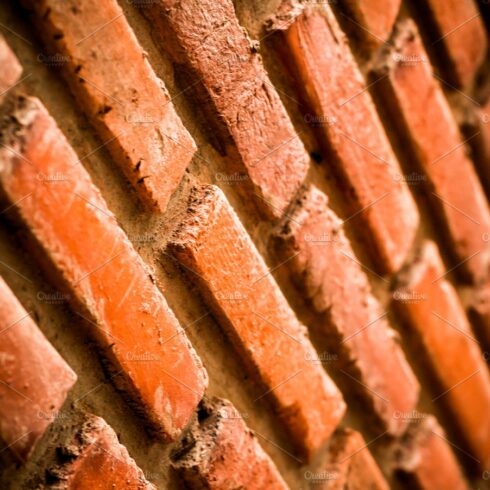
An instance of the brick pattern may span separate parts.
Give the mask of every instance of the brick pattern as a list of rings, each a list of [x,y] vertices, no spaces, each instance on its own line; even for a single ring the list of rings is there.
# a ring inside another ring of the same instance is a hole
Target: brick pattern
[[[488,136],[486,116],[488,104],[487,34],[473,2],[344,0],[337,2],[211,0],[99,1],[23,0],[24,10],[13,2],[0,3],[0,183],[0,275],[0,339],[0,488],[104,489],[121,488],[293,489],[486,488],[490,460],[489,287]],[[115,164],[127,176],[129,194],[120,191],[121,177],[111,169]],[[56,290],[55,301],[46,300],[43,290]]]
[[[413,241],[418,221],[418,213],[407,187],[399,177],[401,172],[361,75],[345,39],[328,7],[324,11],[308,9],[286,30],[284,40],[287,45],[288,62],[297,74],[298,83],[311,110],[305,117],[316,127],[320,140],[327,152],[329,165],[335,165],[341,180],[348,209],[347,220],[356,222],[365,232],[366,239],[371,246],[373,257],[383,272],[394,272],[401,266]],[[329,85],[324,84],[329,79]]]
[[[87,2],[48,0],[42,2],[26,0],[24,3],[34,10],[40,33],[51,51],[62,55],[63,74],[80,105],[96,128],[104,145],[110,150],[113,157],[133,186],[142,202],[151,210],[164,211],[172,193],[177,187],[196,149],[194,142],[178,116],[161,80],[157,78],[116,0],[93,1]]]
[[[220,189],[215,186],[205,186],[194,190],[187,215],[171,243],[170,253],[175,255],[189,273],[191,279],[197,281],[204,297],[237,349],[251,373],[256,375],[262,383],[263,387],[258,399],[269,396],[274,403],[279,417],[283,419],[293,438],[309,457],[326,442],[344,414],[345,406],[339,391],[321,367],[313,361],[317,356],[307,337],[306,330],[298,321],[271,275],[266,265]],[[312,388],[306,391],[302,389],[306,382]]]
[[[0,450],[8,448],[23,460],[27,459],[65,401],[68,392],[78,377],[40,331],[4,281],[0,277],[0,306],[2,313],[0,324],[0,435],[6,446]]]
[[[204,392],[207,381],[206,373],[161,294],[150,279],[141,260],[120,228],[70,146],[39,100],[19,96],[13,98],[0,127],[0,185],[10,204],[33,234],[48,259],[47,272],[54,276],[71,295],[76,315],[85,320],[103,349],[104,354],[113,365],[115,382],[120,379],[122,388],[130,393],[136,403],[141,405],[154,428],[166,437],[175,438],[187,423]],[[92,247],[94,237],[98,237],[98,247]],[[62,177],[53,181],[51,176]],[[132,326],[140,327],[136,332]]]

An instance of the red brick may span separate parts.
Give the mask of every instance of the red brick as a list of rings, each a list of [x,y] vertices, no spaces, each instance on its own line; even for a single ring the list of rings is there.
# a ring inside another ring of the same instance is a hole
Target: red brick
[[[372,248],[373,259],[378,261],[380,269],[389,272],[395,271],[401,266],[412,243],[418,223],[418,213],[406,184],[398,179],[401,171],[391,148],[365,84],[344,37],[329,9],[326,5],[323,11],[306,9],[285,33],[289,63],[297,75],[298,84],[312,111],[305,115],[305,120],[313,124],[342,181],[350,216],[362,220],[360,225],[366,234],[366,244]]]
[[[55,418],[66,398],[68,392],[76,381],[77,376],[44,336],[3,280],[0,277],[0,308],[2,312],[0,320],[0,436],[10,450],[23,460],[28,458],[49,425]]]
[[[143,473],[129,455],[127,449],[120,444],[114,431],[102,418],[92,415],[87,415],[80,427],[67,437],[57,448],[58,458],[64,460],[48,470],[51,481],[41,488],[61,490],[112,490],[116,489],[139,490],[153,490],[157,488],[146,480]]]
[[[345,409],[341,394],[320,365],[308,361],[316,358],[316,354],[307,336],[306,329],[300,324],[270,273],[266,265],[220,189],[214,186],[205,186],[195,189],[190,202],[188,214],[180,226],[172,242],[171,250],[190,273],[190,278],[196,280],[204,297],[251,372],[262,381],[261,399],[267,394],[275,404],[279,416],[288,428],[298,447],[308,456],[325,443],[342,417]]]
[[[247,427],[239,413],[231,403],[222,399],[214,398],[210,400],[205,399],[201,402],[198,419],[183,439],[180,447],[174,452],[173,465],[188,489],[196,490],[202,489],[213,490],[243,489],[252,490],[268,489],[273,490],[284,490],[288,488],[271,460],[260,446],[254,433]]]
[[[485,286],[468,292],[468,303],[467,305],[469,317],[475,331],[486,350],[487,356],[490,356],[490,285],[486,284]]]
[[[3,119],[0,131],[0,186],[12,207],[40,245],[48,260],[46,270],[68,290],[76,312],[91,322],[89,326],[118,375],[114,378],[133,398],[157,431],[171,438],[176,437],[189,420],[207,385],[206,373],[164,298],[152,281],[142,261],[108,209],[106,204],[56,124],[39,101],[33,98],[16,97],[12,101],[10,111]]]
[[[328,351],[340,357],[340,362],[331,363],[333,372],[338,367],[340,379],[344,381],[346,391],[359,393],[366,402],[375,419],[384,429],[395,435],[405,430],[407,421],[398,414],[412,411],[417,405],[419,386],[395,338],[395,334],[388,324],[386,314],[372,294],[367,277],[358,261],[344,232],[341,221],[328,206],[328,198],[320,191],[313,187],[303,193],[275,234],[274,248],[280,261],[285,263],[300,294],[307,298],[307,309],[316,314],[316,327],[318,334],[328,346]],[[343,375],[344,369],[350,376]]]
[[[490,166],[487,164],[490,159],[490,100],[482,106],[477,108],[473,106],[464,113],[466,117],[463,123],[464,134],[472,148],[472,156],[475,162],[475,165],[484,188],[488,199],[490,195]],[[486,240],[490,239],[487,235]],[[487,5],[490,7],[490,3]]]
[[[345,489],[354,490],[388,490],[389,487],[360,433],[348,428],[338,430],[332,439],[325,460],[320,468],[316,470],[307,470],[303,473],[309,489],[328,490],[341,490]]]
[[[490,244],[484,238],[490,234],[490,214],[485,196],[472,163],[466,156],[463,142],[447,101],[437,81],[433,78],[432,69],[413,22],[408,21],[399,25],[393,40],[393,46],[386,50],[380,59],[377,70],[378,82],[374,85],[395,126],[398,120],[402,151],[406,154],[407,150],[411,152],[407,159],[410,163],[414,161],[427,180],[427,190],[442,221],[446,233],[449,237],[456,265],[464,261],[461,269],[475,281],[484,280],[488,275]]]
[[[449,445],[445,434],[434,417],[426,416],[414,422],[401,440],[397,452],[396,471],[408,488],[416,490],[467,490],[468,488],[458,463]]]
[[[37,13],[36,22],[44,40],[51,50],[62,55],[66,58],[62,66],[62,72],[78,102],[94,125],[115,161],[135,188],[138,196],[149,210],[164,211],[172,193],[178,186],[182,176],[196,149],[194,142],[182,123],[161,80],[157,78],[116,0],[88,0],[81,3],[75,0],[51,0],[35,1],[25,0],[25,4]]]
[[[217,146],[222,153],[227,155],[227,166],[231,174],[235,171],[245,172],[247,176],[236,188],[249,200],[255,192],[259,197],[257,203],[268,216],[277,217],[281,215],[306,175],[309,160],[299,136],[295,131],[277,92],[271,83],[253,43],[237,21],[232,0],[163,0],[158,2],[150,2],[143,10],[150,21],[152,30],[159,38],[163,49],[168,50],[188,81],[184,89],[190,89],[187,94],[196,96],[196,103],[207,112],[206,124],[211,126],[212,136],[218,139]]]
[[[437,54],[440,61],[440,68],[446,83],[461,88],[471,84],[487,53],[488,43],[485,28],[475,0],[420,0],[416,3],[420,7],[419,14],[430,38],[429,42],[433,48],[437,48]]]
[[[453,421],[454,428],[459,432],[468,449],[478,461],[482,469],[490,465],[490,440],[487,436],[490,432],[490,376],[477,342],[474,338],[464,311],[459,301],[456,291],[444,277],[445,271],[436,246],[433,242],[426,242],[415,262],[401,274],[399,288],[395,294],[395,306],[404,317],[408,328],[407,334],[416,346],[418,355],[426,367],[426,374],[431,373],[437,384],[432,394],[434,402],[441,403]]]
[[[389,38],[401,5],[401,0],[341,0],[341,6],[346,11],[340,15],[345,19],[344,23],[350,35],[354,36],[359,43],[359,47],[364,51],[372,50],[387,42]]]
[[[7,91],[17,83],[22,73],[22,68],[18,60],[4,39],[0,34],[0,102]]]

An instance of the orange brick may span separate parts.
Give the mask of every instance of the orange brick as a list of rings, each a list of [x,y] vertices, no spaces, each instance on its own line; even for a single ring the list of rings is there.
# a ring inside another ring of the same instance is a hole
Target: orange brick
[[[332,438],[326,457],[321,466],[316,470],[304,470],[304,478],[307,484],[307,488],[313,490],[362,490],[366,489],[375,490],[389,490],[388,485],[375,461],[369,451],[363,438],[360,433],[348,428],[349,429],[339,429]]]
[[[126,448],[120,444],[115,432],[102,418],[90,414],[85,416],[79,428],[71,428],[71,433],[64,436],[64,440],[57,445],[57,455],[60,462],[48,470],[49,481],[41,488],[61,490],[112,490],[117,489],[140,490],[156,490],[156,487],[146,480],[143,473],[130,456]]]
[[[356,257],[343,230],[341,221],[329,207],[327,197],[317,189],[313,187],[303,193],[275,234],[274,247],[281,263],[285,262],[299,293],[307,298],[307,309],[316,314],[316,330],[328,347],[328,353],[335,355],[330,372],[337,372],[342,383],[340,388],[359,394],[366,403],[371,414],[382,428],[393,434],[398,434],[406,428],[407,421],[400,414],[412,411],[417,405],[419,386],[395,338],[395,334],[388,324],[386,314],[372,294],[368,279]]]
[[[437,382],[437,389],[432,393],[433,401],[441,404],[453,419],[453,423],[471,454],[475,457],[482,468],[487,468],[490,460],[490,376],[477,342],[474,338],[464,311],[458,299],[457,293],[445,278],[445,270],[434,242],[426,242],[416,261],[402,273],[394,304],[399,312],[403,315],[410,329],[407,334],[413,341],[419,355],[426,367],[426,372],[431,374]]]
[[[251,372],[262,381],[263,388],[260,399],[268,395],[275,404],[279,416],[289,429],[293,439],[306,455],[311,455],[325,443],[342,417],[345,409],[341,394],[320,365],[307,361],[316,358],[316,354],[307,336],[305,328],[298,321],[255,247],[222,192],[216,186],[205,186],[194,190],[189,207],[189,212],[180,227],[172,243],[171,250],[190,273],[191,278],[196,280],[205,298]]]
[[[4,38],[0,34],[0,102],[7,91],[13,87],[18,81],[22,73],[22,68],[17,58],[8,45]]]
[[[401,5],[401,0],[341,0],[341,7],[346,11],[341,14],[341,19],[349,33],[358,43],[360,49],[364,52],[378,48],[382,44],[386,43],[389,38]]]
[[[173,466],[176,470],[185,484],[186,488],[197,490],[203,489],[214,490],[243,489],[252,490],[268,489],[273,490],[285,490],[289,488],[282,479],[274,464],[261,447],[252,431],[248,429],[241,416],[232,404],[226,400],[215,398],[209,400],[205,399],[201,402],[198,419],[183,439],[180,446],[175,452]]]
[[[84,318],[115,370],[114,380],[131,395],[156,430],[170,438],[176,438],[188,421],[201,398],[207,383],[206,373],[164,298],[150,278],[143,262],[121,229],[61,132],[40,102],[33,98],[16,97],[0,128],[0,186],[12,207],[40,245],[48,260],[46,270],[70,293],[76,313]]]
[[[23,460],[27,459],[34,449],[37,442],[43,435],[50,423],[55,419],[65,400],[68,392],[76,381],[77,376],[44,336],[3,280],[0,277],[0,308],[2,312],[0,320],[0,436],[10,450]]]
[[[265,71],[260,56],[236,18],[232,0],[186,0],[179,2],[164,0],[158,2],[148,2],[143,11],[151,22],[152,31],[159,37],[162,48],[169,51],[180,70],[184,72],[188,82],[183,88],[190,95],[196,96],[196,103],[207,112],[206,123],[211,126],[212,137],[218,139],[216,145],[221,152],[227,156],[227,166],[231,172],[245,172],[246,176],[236,188],[247,199],[255,199],[254,193],[258,195],[257,203],[267,216],[280,217],[306,175],[309,158],[298,135],[295,131],[278,94]]]
[[[426,416],[413,423],[402,439],[396,453],[397,457],[396,472],[407,488],[418,490],[467,490],[468,488],[458,463],[449,445],[444,432],[433,417]]]
[[[461,269],[474,281],[485,280],[488,275],[490,244],[486,237],[490,236],[490,214],[485,196],[472,163],[466,156],[463,142],[449,106],[439,85],[432,76],[432,69],[413,22],[409,21],[399,25],[393,40],[394,46],[386,50],[379,61],[377,72],[378,82],[374,85],[394,125],[398,124],[402,151],[407,155],[407,162],[415,162],[427,180],[427,189],[443,223],[446,235],[450,238],[451,247],[456,265],[463,263]]]
[[[373,259],[378,261],[380,269],[387,272],[395,271],[401,266],[412,243],[418,223],[418,213],[406,184],[399,180],[400,169],[358,68],[353,58],[346,41],[329,9],[326,5],[323,11],[306,9],[285,33],[285,42],[288,48],[288,62],[297,74],[299,86],[310,107],[311,113],[305,114],[305,120],[312,123],[318,132],[318,136],[334,165],[341,179],[351,219],[360,219],[366,234],[366,244],[372,248]]]
[[[196,149],[194,142],[182,123],[161,80],[157,78],[116,0],[88,0],[81,3],[74,0],[51,0],[35,1],[25,0],[25,4],[35,11],[37,24],[44,40],[51,50],[64,56],[66,61],[62,64],[62,72],[78,102],[93,124],[113,157],[135,189],[139,198],[151,210],[164,211],[172,193],[177,187]]]
[[[467,305],[469,317],[475,331],[486,350],[487,357],[490,356],[490,285],[488,283],[482,287],[475,290],[470,290],[468,296],[469,296]]]
[[[436,53],[440,61],[440,68],[444,79],[447,84],[454,85],[458,88],[463,88],[472,83],[478,70],[485,58],[488,46],[486,31],[477,5],[474,0],[420,0],[414,3],[419,6],[419,16],[427,30],[430,46],[437,49]]]

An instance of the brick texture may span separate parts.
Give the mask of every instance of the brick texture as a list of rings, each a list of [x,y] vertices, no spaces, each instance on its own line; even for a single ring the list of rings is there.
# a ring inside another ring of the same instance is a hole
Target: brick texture
[[[22,73],[22,68],[15,55],[10,48],[4,38],[0,35],[0,101],[4,98],[5,94],[17,83]]]
[[[23,460],[27,459],[34,449],[37,442],[57,415],[77,377],[73,371],[40,331],[1,277],[0,280],[0,305],[2,313],[0,324],[0,435],[6,446],[0,450],[8,448]]]
[[[433,78],[432,70],[414,24],[409,21],[399,25],[393,40],[393,46],[386,49],[379,61],[375,88],[379,93],[380,100],[389,101],[386,107],[394,124],[398,123],[402,149],[411,163],[417,163],[416,171],[421,171],[426,178],[428,192],[444,225],[445,231],[451,242],[451,247],[456,265],[461,264],[461,269],[475,281],[483,281],[488,277],[489,243],[485,238],[490,233],[490,214],[487,201],[472,163],[466,156],[464,145],[448,104],[438,82]],[[407,148],[412,149],[413,157],[408,155]],[[428,103],[432,110],[426,111]]]
[[[48,259],[46,270],[70,292],[77,316],[85,319],[103,349],[105,355],[112,363],[122,388],[130,393],[155,428],[165,436],[175,438],[187,423],[202,395],[207,383],[206,373],[161,294],[150,279],[143,263],[120,228],[73,151],[52,119],[37,99],[19,96],[12,99],[10,111],[4,116],[0,132],[0,185],[8,201],[41,246]],[[52,181],[49,176],[57,176],[58,180]],[[95,237],[99,246],[93,247]]]
[[[390,328],[386,319],[386,314],[373,296],[367,278],[358,261],[343,230],[341,220],[329,209],[327,197],[314,187],[305,191],[278,230],[274,242],[276,252],[286,264],[299,291],[308,301],[308,308],[314,310],[319,316],[317,329],[328,345],[328,353],[341,356],[338,367],[340,376],[345,382],[349,392],[357,392],[365,399],[378,422],[384,429],[396,434],[406,429],[406,420],[396,416],[399,412],[409,412],[415,408],[418,397],[418,384],[404,356],[396,342],[394,333]]]
[[[215,398],[208,400],[203,400],[199,408],[199,418],[182,441],[180,446],[175,452],[173,458],[173,465],[185,484],[186,488],[198,490],[202,489],[221,490],[245,488],[251,490],[265,489],[278,490],[284,490],[288,488],[273,463],[263,450],[258,442],[256,435],[248,429],[239,413],[231,403],[225,400]]]
[[[25,4],[35,10],[40,33],[51,51],[62,55],[63,74],[79,103],[96,128],[104,144],[136,190],[138,196],[148,209],[164,211],[172,193],[178,186],[182,176],[196,149],[194,142],[177,114],[161,80],[157,78],[116,0],[92,0],[81,4],[75,1],[46,0],[41,2],[25,0]]]
[[[467,446],[482,468],[489,464],[490,456],[490,443],[488,437],[490,426],[490,376],[482,354],[470,328],[467,318],[455,291],[445,277],[445,270],[434,242],[427,242],[421,251],[417,261],[405,271],[400,279],[399,289],[395,293],[395,305],[409,324],[410,329],[407,333],[418,347],[418,352],[426,358],[427,367],[431,370],[438,383],[438,390],[432,394],[432,401],[444,404],[453,418]]]
[[[204,297],[251,371],[262,381],[263,389],[260,398],[268,395],[275,404],[278,413],[290,431],[296,443],[308,456],[325,443],[341,419],[345,409],[340,393],[322,368],[310,360],[316,358],[316,353],[308,340],[305,328],[298,321],[278,287],[266,265],[220,189],[214,186],[205,186],[195,190],[190,203],[188,215],[178,229],[170,250],[189,272],[191,279],[197,281]],[[306,382],[311,389],[303,390]]]
[[[328,164],[334,165],[340,177],[349,211],[348,219],[353,219],[365,232],[366,240],[371,245],[373,257],[383,271],[394,272],[401,266],[412,243],[418,222],[418,213],[407,187],[399,178],[401,171],[389,143],[371,99],[344,37],[330,11],[325,7],[324,11],[308,9],[298,18],[285,33],[289,63],[297,75],[298,84],[311,110],[304,118],[316,126],[319,138],[329,155]],[[328,87],[324,80],[329,80]]]
[[[248,199],[255,199],[264,213],[271,217],[280,217],[306,175],[309,158],[305,151],[299,135],[295,131],[276,90],[269,79],[254,45],[237,21],[231,0],[186,0],[182,2],[165,0],[151,3],[144,10],[163,48],[168,48],[176,64],[186,80],[184,89],[193,88],[189,93],[206,112],[207,120],[214,137],[218,138],[217,148],[226,155],[231,175],[234,171],[245,172],[248,177],[236,188]]]

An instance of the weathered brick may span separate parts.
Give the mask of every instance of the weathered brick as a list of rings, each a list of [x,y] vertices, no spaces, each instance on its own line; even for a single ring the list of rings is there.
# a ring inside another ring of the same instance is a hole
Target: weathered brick
[[[22,73],[22,68],[17,58],[8,45],[4,38],[0,34],[0,102],[7,91],[17,83]]]
[[[216,143],[219,150],[228,157],[227,161],[231,174],[235,171],[245,172],[248,178],[235,187],[246,199],[255,198],[252,194],[258,194],[257,204],[268,216],[277,217],[281,215],[306,175],[309,159],[299,136],[294,129],[277,92],[269,79],[255,45],[248,37],[237,21],[231,0],[164,0],[157,2],[151,2],[142,10],[151,22],[153,31],[160,39],[162,48],[167,49],[187,81],[188,94],[196,97],[198,105],[207,113],[206,123],[211,126],[212,136],[218,139]]]
[[[474,338],[464,311],[453,287],[445,278],[445,270],[436,246],[433,242],[426,242],[413,264],[402,272],[398,289],[395,294],[394,305],[405,320],[408,328],[407,337],[411,339],[428,374],[434,377],[437,387],[432,391],[433,401],[441,404],[453,420],[454,427],[471,453],[478,461],[482,469],[490,465],[490,440],[487,436],[490,432],[490,376],[477,342]]]
[[[0,280],[0,308],[2,312],[0,320],[0,436],[10,450],[23,460],[27,459],[51,422],[55,419],[66,398],[68,392],[76,381],[77,376],[44,336],[1,277]]]
[[[418,213],[408,188],[400,178],[401,171],[397,162],[364,82],[343,35],[328,6],[322,10],[306,9],[285,32],[288,57],[287,61],[296,73],[299,87],[310,106],[311,113],[305,115],[305,120],[315,126],[319,138],[341,178],[348,211],[352,213],[349,219],[360,219],[366,236],[366,244],[372,248],[372,255],[383,271],[392,272],[401,266],[412,243],[418,223]]]
[[[389,38],[401,5],[401,0],[359,0],[341,0],[341,6],[345,11],[340,14],[345,20],[344,24],[351,36],[358,41],[360,49],[364,52],[378,48],[382,44],[386,43]]]
[[[309,489],[330,490],[340,490],[344,489],[355,490],[389,490],[388,485],[375,461],[369,451],[363,438],[360,433],[348,428],[349,429],[339,429],[334,435],[329,446],[328,452],[322,465],[317,470],[307,470],[303,473]]]
[[[395,470],[406,487],[415,490],[444,490],[448,489],[461,490],[467,490],[468,488],[458,463],[449,445],[444,432],[434,417],[425,415],[424,418],[414,421],[407,432],[399,442],[396,452]]]
[[[288,488],[271,460],[261,447],[252,431],[248,429],[241,416],[232,404],[226,400],[214,398],[203,400],[199,408],[198,419],[190,429],[173,455],[173,466],[189,489],[198,490],[202,489],[215,490],[241,489],[254,490],[268,489],[275,490],[284,490]]]
[[[413,22],[407,21],[398,25],[393,40],[393,45],[386,49],[378,61],[376,72],[377,82],[373,85],[383,103],[400,135],[401,147],[409,163],[415,162],[426,181],[428,192],[443,223],[445,232],[449,238],[456,266],[461,263],[461,270],[474,281],[484,280],[488,275],[490,243],[484,238],[490,234],[490,214],[487,202],[473,165],[466,155],[463,141],[446,99],[437,81],[433,78],[432,69]]]
[[[152,281],[143,262],[119,226],[72,149],[42,104],[36,98],[14,97],[0,126],[0,186],[9,203],[40,245],[47,259],[46,270],[71,296],[76,314],[88,320],[87,324],[115,371],[114,381],[130,394],[157,431],[171,438],[175,438],[188,421],[201,398],[207,383],[206,373],[164,298]]]
[[[147,481],[143,473],[130,456],[126,448],[119,443],[116,433],[102,418],[89,414],[84,419],[79,427],[64,436],[64,440],[57,447],[57,455],[59,460],[56,465],[48,469],[48,480],[41,488],[56,490],[88,490],[92,489],[103,490],[125,489],[130,490],[156,490],[155,486]]]
[[[25,4],[36,12],[36,23],[46,44],[52,51],[61,55],[61,67],[65,78],[83,110],[96,128],[104,144],[136,190],[138,196],[149,210],[164,211],[172,193],[178,186],[182,176],[196,149],[194,141],[183,125],[161,80],[157,78],[116,0],[88,0],[81,3],[74,0],[51,0],[35,1],[25,0]]]
[[[306,329],[298,321],[260,255],[220,189],[215,186],[204,186],[195,189],[189,204],[189,210],[172,241],[171,251],[190,272],[190,277],[196,280],[206,300],[251,372],[259,378],[263,387],[261,398],[268,395],[275,404],[279,416],[288,428],[296,444],[308,456],[325,443],[342,417],[345,407],[340,393],[321,366],[308,360],[316,359],[316,353],[307,336]]]
[[[427,33],[430,38],[431,47],[436,48],[437,58],[440,62],[439,66],[445,82],[458,88],[463,88],[472,83],[478,70],[485,58],[488,46],[486,31],[478,8],[474,0],[418,0],[414,3],[418,8],[419,18],[424,21],[421,25],[427,28]]]
[[[329,207],[327,196],[312,186],[302,194],[274,234],[274,249],[280,261],[285,263],[298,290],[307,300],[308,309],[316,314],[316,330],[328,347],[328,352],[340,358],[330,364],[346,385],[340,386],[349,392],[359,393],[367,403],[375,419],[386,430],[395,435],[405,430],[407,421],[398,414],[412,411],[417,405],[419,386],[395,338],[395,334],[388,324],[386,314],[372,294],[367,277],[358,261],[344,232],[341,221]],[[342,376],[345,370],[350,376]]]

